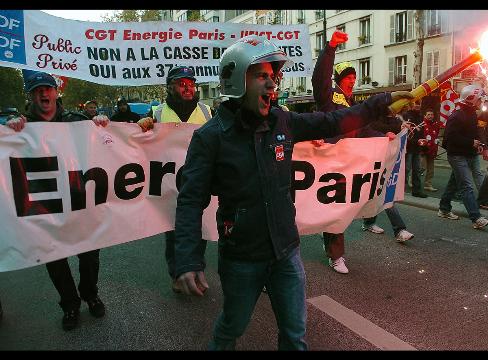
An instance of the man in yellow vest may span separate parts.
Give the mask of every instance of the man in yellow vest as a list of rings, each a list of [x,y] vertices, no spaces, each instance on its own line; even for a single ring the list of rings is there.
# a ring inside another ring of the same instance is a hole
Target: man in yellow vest
[[[191,68],[184,66],[180,66],[172,68],[167,77],[167,88],[168,94],[165,102],[157,107],[153,113],[153,118],[159,122],[185,122],[198,124],[202,124],[211,118],[211,110],[209,106],[200,102],[196,90],[194,72]]]
[[[152,127],[154,120],[161,123],[176,122],[186,122],[196,124],[203,124],[211,118],[211,110],[209,106],[199,101],[198,93],[196,95],[195,75],[192,68],[185,66],[178,66],[170,70],[167,77],[167,93],[166,101],[153,110],[153,119],[149,118],[141,119],[138,123],[145,132]],[[175,269],[174,256],[175,252],[174,245],[175,238],[174,231],[165,232],[166,240],[166,246],[165,255],[169,274],[173,280],[172,290],[178,294],[182,290],[176,286],[175,277]],[[206,247],[207,241],[202,239],[199,248],[203,257]]]

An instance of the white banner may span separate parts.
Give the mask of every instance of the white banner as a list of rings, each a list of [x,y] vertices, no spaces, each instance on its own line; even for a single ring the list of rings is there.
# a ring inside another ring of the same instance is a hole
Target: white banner
[[[187,148],[193,132],[199,125],[170,123],[156,124],[154,130],[143,134],[137,124],[111,123],[107,128],[97,127],[89,121],[70,123],[28,123],[23,131],[17,133],[5,126],[0,126],[0,226],[0,271],[14,270],[36,265],[95,249],[140,239],[173,229],[180,167],[184,164]],[[403,199],[404,172],[401,167],[406,133],[390,143],[387,138],[343,139],[336,144],[315,148],[309,141],[295,145],[294,161],[297,222],[300,234],[310,234],[324,231],[343,232],[353,219],[375,215],[393,199]],[[215,197],[203,215],[203,238],[217,241],[215,214],[217,203]]]
[[[184,65],[194,69],[198,83],[218,80],[219,60],[223,51],[242,37],[253,34],[265,37],[285,51],[289,58],[294,61],[293,67],[284,70],[284,76],[312,76],[312,62],[308,25],[257,25],[253,24],[189,22],[168,22],[162,21],[122,23],[114,22],[106,23],[77,21],[64,19],[36,10],[0,10],[0,66],[43,71],[48,73],[86,80],[107,85],[123,85],[130,86],[164,84],[168,72],[173,66]]]

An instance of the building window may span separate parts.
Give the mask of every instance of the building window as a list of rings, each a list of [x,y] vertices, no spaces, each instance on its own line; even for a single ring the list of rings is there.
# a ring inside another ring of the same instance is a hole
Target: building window
[[[473,43],[470,43],[463,47],[459,46],[455,46],[454,51],[454,63],[457,64],[463,60],[466,57],[470,55],[470,48],[473,48],[477,46]],[[464,79],[471,79],[477,76],[479,72],[480,67],[478,66],[470,66],[463,71],[461,72],[460,77]]]
[[[299,77],[298,80],[297,91],[298,93],[305,92],[306,88],[306,78],[304,77]]]
[[[245,13],[247,10],[236,10],[236,17],[241,15]]]
[[[282,24],[282,11],[280,10],[276,10],[274,15],[273,24]]]
[[[448,15],[445,11],[435,10],[425,10],[424,17],[424,26],[425,24],[424,32],[427,37],[432,36],[439,35],[448,31]]]
[[[358,39],[359,39],[359,45],[368,44],[370,43],[370,17],[365,17],[367,18],[360,19],[360,29],[359,33],[360,35]]]
[[[297,19],[298,24],[304,24],[305,22],[305,14],[304,10],[298,10]]]
[[[171,21],[173,20],[173,10],[167,10],[163,11],[163,13],[162,20],[166,20]]]
[[[359,81],[360,85],[363,85],[371,83],[370,68],[370,60],[369,58],[367,59],[363,59],[359,60]]]
[[[337,30],[344,32],[346,32],[346,28],[345,24],[342,24],[337,26]],[[344,50],[346,47],[346,43],[342,43],[342,44],[337,45],[336,49],[339,50]]]
[[[324,14],[325,10],[315,10],[315,19],[316,21],[323,20],[324,16]]]
[[[209,98],[209,90],[208,86],[203,86],[201,87],[202,93],[202,98],[205,99]]]
[[[318,56],[320,52],[324,47],[324,33],[322,32],[320,32],[316,34],[316,42],[315,51],[315,55]]]
[[[439,52],[437,49],[436,51],[432,51],[427,53],[426,55],[427,65],[427,78],[429,79],[433,78],[439,74]]]
[[[264,16],[262,16],[258,18],[257,23],[258,24],[264,25],[265,23],[265,21],[266,17]]]
[[[212,18],[212,22],[219,22],[219,16],[213,16]]]
[[[428,36],[432,36],[440,34],[441,30],[440,19],[438,10],[427,10],[425,13],[425,17],[426,29],[425,34]]]
[[[401,13],[396,14],[395,23],[395,42],[402,42],[407,40],[407,13],[406,11]]]
[[[394,84],[402,84],[406,83],[407,58],[406,54],[405,56],[403,56],[395,57],[395,79]]]
[[[183,14],[178,17],[178,21],[187,21],[187,12],[184,12]]]
[[[398,43],[413,39],[413,10],[409,10],[407,11],[401,12],[390,16],[390,43]]]

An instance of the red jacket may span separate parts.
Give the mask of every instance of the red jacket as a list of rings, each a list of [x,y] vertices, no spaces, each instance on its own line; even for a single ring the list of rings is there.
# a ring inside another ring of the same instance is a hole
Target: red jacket
[[[436,120],[430,121],[425,121],[425,125],[423,126],[424,134],[423,138],[427,140],[427,144],[425,148],[424,154],[430,156],[428,157],[433,157],[437,156],[438,148],[437,140],[438,138],[441,122]]]

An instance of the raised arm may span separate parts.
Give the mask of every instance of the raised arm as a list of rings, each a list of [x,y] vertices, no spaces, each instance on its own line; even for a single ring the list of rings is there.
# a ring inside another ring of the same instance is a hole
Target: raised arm
[[[339,31],[335,31],[332,36],[330,41],[325,46],[324,50],[322,50],[315,65],[312,77],[312,84],[314,97],[319,111],[331,111],[330,107],[332,95],[332,78],[335,55],[337,45],[347,41],[348,37],[346,33]]]
[[[295,138],[295,142],[325,138],[330,138],[356,130],[366,126],[374,120],[387,116],[389,111],[388,106],[393,102],[401,98],[411,99],[412,95],[408,92],[404,91],[380,94],[372,96],[362,103],[351,107],[329,112],[325,112],[305,113],[301,114],[293,113],[290,118],[291,124]]]

